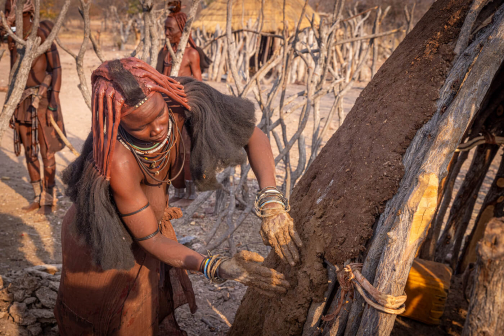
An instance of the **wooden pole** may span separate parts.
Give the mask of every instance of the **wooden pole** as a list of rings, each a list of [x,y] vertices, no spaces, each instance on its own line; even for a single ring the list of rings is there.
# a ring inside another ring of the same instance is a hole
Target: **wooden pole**
[[[375,269],[374,285],[380,292],[392,295],[402,295],[410,268],[420,244],[423,240],[436,207],[439,182],[447,174],[446,170],[450,159],[465,131],[481,104],[490,86],[490,81],[485,81],[481,78],[493,78],[504,60],[504,26],[503,11],[499,10],[496,14],[491,36],[487,36],[472,68],[466,70],[465,82],[445,112],[437,111],[443,122],[435,116],[431,120],[440,120],[436,126],[429,122],[418,132],[410,147],[418,149],[411,159],[418,168],[414,168],[406,163],[406,174],[403,178],[399,192],[390,200],[377,228],[377,233],[365,262]],[[356,335],[387,335],[391,332],[395,319],[395,315],[385,314],[366,305],[358,326]],[[432,140],[426,140],[423,134],[431,134]],[[351,335],[351,331],[347,328],[346,334]],[[376,259],[380,260],[378,264],[374,264]],[[459,69],[457,63],[453,69]],[[354,304],[351,309],[358,305]],[[435,153],[445,153],[440,155]]]
[[[55,121],[51,113],[48,113],[49,118],[52,125],[56,131],[67,147],[71,150],[74,155],[78,157],[80,155],[71,144],[68,140]]]
[[[470,167],[454,201],[454,203],[450,211],[450,215],[444,231],[439,240],[436,250],[435,261],[442,262],[449,261],[453,269],[458,259],[458,254],[463,237],[472,214],[479,190],[484,180],[490,166],[498,150],[498,145],[491,145],[485,144],[477,147]],[[451,253],[451,258],[448,257]]]
[[[502,292],[504,287],[504,218],[494,218],[489,222],[482,240],[478,245],[478,258],[476,268],[475,284],[472,293],[468,313],[462,334],[462,336],[483,335],[501,335],[504,330],[504,296]]]
[[[434,257],[436,244],[440,234],[446,213],[451,203],[452,199],[454,186],[458,175],[464,162],[466,161],[469,152],[461,152],[463,154],[455,153],[453,159],[457,160],[454,166],[449,171],[448,179],[446,184],[442,201],[435,215],[430,227],[428,235],[422,246],[420,254],[420,258],[428,260],[433,260]]]
[[[477,259],[477,255],[476,251],[478,242],[482,239],[487,225],[493,217],[500,217],[504,216],[504,160],[501,159],[501,162],[495,178],[486,196],[473,228],[468,238],[468,242],[462,253],[459,264],[457,268],[458,273],[463,273],[470,263],[474,263]]]

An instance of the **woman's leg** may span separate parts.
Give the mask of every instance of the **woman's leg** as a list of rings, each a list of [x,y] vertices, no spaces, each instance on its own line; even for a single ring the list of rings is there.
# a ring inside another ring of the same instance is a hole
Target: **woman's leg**
[[[31,128],[31,124],[16,123],[16,127],[20,135],[21,142],[24,148],[25,155],[27,166],[28,172],[30,177],[30,181],[34,192],[34,197],[32,202],[28,206],[21,208],[26,211],[30,211],[37,210],[40,206],[40,198],[42,190],[42,186],[40,172],[40,163],[38,159],[38,155],[34,156],[32,151]]]

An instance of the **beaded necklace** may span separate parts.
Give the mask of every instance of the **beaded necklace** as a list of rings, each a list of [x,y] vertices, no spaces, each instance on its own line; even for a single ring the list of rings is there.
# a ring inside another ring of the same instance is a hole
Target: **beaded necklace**
[[[143,148],[132,144],[134,138],[130,135],[121,127],[119,127],[119,132],[118,139],[124,147],[131,151],[143,172],[157,182],[170,184],[172,180],[176,178],[181,172],[183,168],[183,163],[180,170],[174,178],[168,180],[168,174],[161,180],[156,178],[164,168],[165,169],[169,161],[170,153],[176,142],[176,134],[172,130],[175,124],[179,135],[179,139],[181,139],[181,134],[179,129],[174,120],[171,110],[169,110],[169,116],[168,133],[166,137],[162,142],[148,148]],[[185,158],[185,151],[184,153],[184,160]]]

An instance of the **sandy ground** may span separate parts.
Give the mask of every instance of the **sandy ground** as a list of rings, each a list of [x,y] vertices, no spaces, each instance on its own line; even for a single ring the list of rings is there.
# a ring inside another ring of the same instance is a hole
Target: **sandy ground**
[[[0,157],[0,238],[0,274],[4,274],[9,270],[15,270],[46,263],[61,263],[61,252],[60,231],[62,219],[70,204],[68,198],[62,195],[64,188],[60,177],[61,171],[76,157],[66,148],[57,154],[57,184],[60,191],[58,198],[58,209],[54,214],[46,216],[22,212],[21,207],[27,205],[32,196],[24,156],[16,157],[13,152],[12,132],[9,128],[1,142]],[[185,306],[177,311],[178,320],[182,328],[192,335],[224,335],[233,321],[236,310],[247,287],[235,282],[228,282],[220,286],[212,285],[199,274],[190,274],[200,310],[193,316]],[[77,86],[78,82],[74,59],[60,50],[63,73],[63,83],[60,96],[68,139],[79,152],[91,126],[90,113]],[[190,246],[199,247],[215,221],[216,216],[211,213],[215,200],[211,198],[188,224],[184,224],[182,219],[173,222],[178,237],[194,236]],[[269,248],[263,245],[259,232],[260,221],[251,215],[235,233],[234,238],[237,249],[245,249],[257,252],[264,256],[268,253]],[[357,83],[344,99],[344,111],[348,113],[365,84]],[[90,79],[91,72],[101,63],[90,49],[86,54],[85,63],[86,76]],[[7,85],[9,69],[9,59],[7,51],[0,62],[0,86]],[[104,51],[107,59],[125,57],[128,51],[119,51],[105,47]],[[297,126],[299,112],[294,112],[287,122],[289,135],[293,134]],[[326,116],[333,102],[332,97],[326,96],[321,103],[321,115]],[[313,120],[311,118],[305,132],[307,152],[310,153]],[[405,319],[401,319],[403,334],[411,334],[416,327]],[[485,191],[491,184],[491,178],[487,177],[477,202],[476,211],[481,205]],[[80,45],[73,37],[69,36],[62,41],[76,52]],[[208,83],[223,92],[229,93],[225,83],[213,83]],[[292,94],[305,89],[299,85],[289,85],[288,94]],[[229,248],[226,241],[214,253],[228,254]],[[257,182],[252,177],[248,183],[252,193],[257,189]],[[333,126],[326,135],[325,141],[337,130]],[[0,104],[4,103],[5,93],[0,93]],[[331,125],[338,125],[338,117],[335,115]],[[427,329],[429,334],[439,334],[433,329]],[[494,175],[497,168],[497,162],[491,168]],[[276,146],[272,140],[273,152],[278,153]],[[297,152],[293,152],[293,160],[297,162]],[[280,168],[278,174],[279,182],[283,174]],[[224,231],[223,225],[216,235]],[[459,176],[458,187],[464,172]],[[468,160],[463,170],[467,170]],[[0,49],[6,48],[3,44]]]

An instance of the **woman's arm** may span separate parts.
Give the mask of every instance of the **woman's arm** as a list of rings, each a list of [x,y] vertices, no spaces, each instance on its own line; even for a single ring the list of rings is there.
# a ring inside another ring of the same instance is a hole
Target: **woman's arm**
[[[191,71],[192,74],[194,78],[200,81],[202,81],[202,75],[200,65],[200,58],[199,54],[197,50],[192,48],[188,48],[189,64]]]
[[[127,160],[114,160],[111,168],[113,172],[110,183],[114,200],[118,209],[121,214],[128,214],[137,211],[146,205],[149,202],[140,185],[142,176],[139,172],[138,165],[133,158],[131,161]],[[191,270],[198,271],[201,263],[204,257],[200,254],[158,233],[153,238],[137,242],[140,246],[163,262],[172,266]],[[133,215],[121,218],[133,237],[137,239],[148,236],[153,233],[158,229],[158,223],[153,210],[150,206],[145,209]],[[115,163],[118,161],[124,161],[121,163]]]
[[[283,275],[259,264],[264,259],[255,253],[242,251],[231,259],[223,262],[218,271],[220,277],[241,282],[248,286],[254,286],[262,292],[269,291],[280,293],[284,293],[289,286]],[[116,156],[111,168],[113,172],[110,182],[113,196],[117,207],[121,214],[127,214],[135,212],[147,205],[148,200],[140,186],[142,175],[134,159],[125,159],[118,165]],[[138,242],[141,247],[163,262],[175,267],[196,271],[200,271],[200,267],[204,257],[198,253],[158,233],[154,237]],[[134,214],[121,218],[134,238],[147,237],[158,230],[158,224],[153,210],[150,206]]]
[[[270,186],[276,186],[275,169],[274,159],[269,140],[265,134],[257,127],[255,127],[254,131],[245,149],[247,152],[251,167],[258,180],[260,189]]]
[[[273,247],[281,259],[285,260],[293,266],[299,261],[298,247],[302,247],[302,242],[298,234],[295,230],[293,221],[289,214],[277,203],[265,204],[263,208],[266,212],[270,211],[278,214],[263,218],[263,221],[260,233],[263,239],[264,244]],[[275,168],[273,153],[268,139],[264,133],[256,126],[254,131],[245,149],[247,152],[250,164],[259,183],[260,189],[268,187],[276,187]]]
[[[55,43],[52,43],[51,48],[46,53],[49,64],[52,70],[52,79],[51,83],[52,89],[52,96],[50,100],[50,106],[53,110],[57,110],[60,106],[59,94],[61,86],[62,78],[62,73],[61,64],[58,51]],[[57,113],[54,113],[55,120],[57,120]]]

